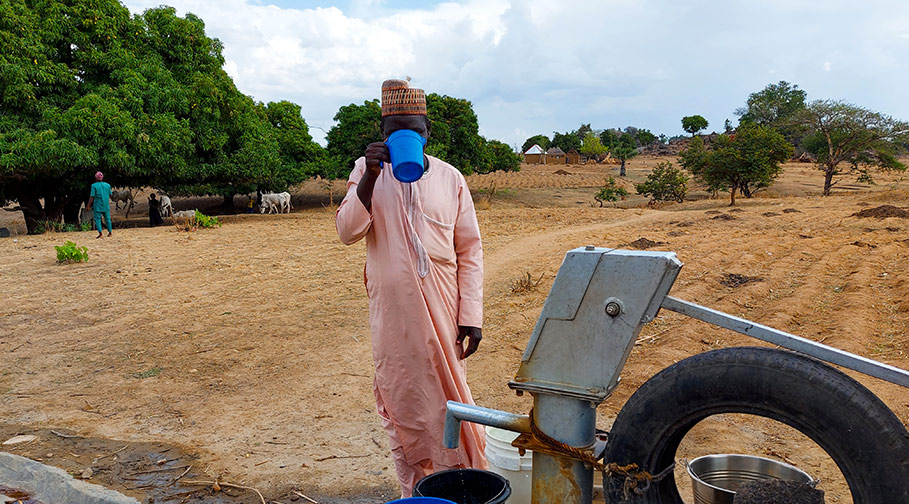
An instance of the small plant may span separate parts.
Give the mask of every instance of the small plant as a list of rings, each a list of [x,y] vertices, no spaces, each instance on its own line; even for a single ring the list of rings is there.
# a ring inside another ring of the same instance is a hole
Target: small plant
[[[682,204],[687,193],[687,186],[688,176],[683,173],[680,169],[673,167],[672,162],[661,162],[651,172],[647,177],[646,181],[640,184],[635,184],[635,189],[638,194],[651,196],[650,204],[660,201],[675,201]]]
[[[534,280],[529,272],[526,273],[513,282],[512,280],[511,289],[512,294],[521,294],[533,291],[537,288],[543,277],[542,273],[538,279]]]
[[[221,224],[220,221],[215,217],[208,216],[197,210],[195,212],[195,223],[198,227],[205,228],[212,228],[216,226],[220,228]]]
[[[614,203],[620,199],[624,200],[629,194],[627,190],[617,184],[614,178],[610,176],[605,182],[604,185],[594,197],[601,208],[606,200]]]
[[[91,221],[83,221],[85,222],[81,222],[79,226],[80,230],[84,232],[92,230],[93,225]]]
[[[88,261],[87,247],[78,247],[73,241],[66,241],[63,246],[55,246],[58,263],[75,263]]]
[[[66,230],[63,222],[51,220],[44,220],[38,222],[35,228],[35,234],[42,234],[48,232],[60,232]]]
[[[159,367],[154,367],[145,371],[135,373],[132,375],[134,378],[143,379],[158,376],[163,370]]]

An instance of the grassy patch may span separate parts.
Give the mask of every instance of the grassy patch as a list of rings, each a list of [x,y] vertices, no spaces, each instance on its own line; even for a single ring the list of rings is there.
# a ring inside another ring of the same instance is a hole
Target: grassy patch
[[[159,367],[154,367],[145,371],[135,373],[132,375],[134,378],[143,379],[157,376],[164,370]]]

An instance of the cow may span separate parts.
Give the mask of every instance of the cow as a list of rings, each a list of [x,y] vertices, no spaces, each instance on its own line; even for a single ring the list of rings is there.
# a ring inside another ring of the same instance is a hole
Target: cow
[[[272,193],[265,193],[261,195],[260,208],[260,213],[264,214],[267,210],[268,214],[275,213],[283,213],[284,204],[283,203],[283,197],[278,194]]]
[[[185,210],[181,211],[173,212],[171,216],[173,219],[182,218],[191,218],[195,217],[196,210]]]
[[[132,189],[120,189],[116,190],[113,190],[110,197],[111,201],[115,202],[115,210],[120,210],[119,205],[122,201],[126,210],[125,217],[128,218],[129,211],[133,208],[134,204],[135,194]]]
[[[173,209],[171,199],[166,195],[161,194],[160,199],[160,213],[162,218],[174,215],[173,214]]]
[[[285,213],[290,213],[292,208],[291,201],[291,195],[287,192],[283,192],[281,193],[266,193],[261,195],[260,210],[261,213]]]
[[[282,209],[282,213],[290,213],[292,208],[291,201],[291,196],[289,192],[284,192],[277,194],[282,197],[282,203],[281,205]]]

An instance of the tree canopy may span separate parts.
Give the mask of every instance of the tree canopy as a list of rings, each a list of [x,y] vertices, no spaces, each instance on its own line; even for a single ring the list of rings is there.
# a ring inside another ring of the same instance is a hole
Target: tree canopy
[[[31,2],[11,0],[0,5],[0,199],[18,201],[30,233],[40,221],[65,219],[73,223],[96,170],[105,172],[105,180],[116,186],[153,186],[177,193],[232,195],[257,188],[276,189],[297,182],[314,171],[313,160],[321,149],[312,142],[298,106],[285,102],[263,105],[240,93],[223,69],[222,43],[206,36],[202,20],[192,14],[179,18],[172,7],[155,8],[133,17],[117,0],[88,0]]]
[[[848,163],[850,170],[857,171],[866,179],[871,179],[867,167],[875,167],[886,170],[905,170],[906,166],[895,158],[902,146],[909,140],[909,123],[896,120],[891,117],[841,101],[819,100],[811,103],[796,115],[796,123],[805,129],[806,135],[802,141],[802,148],[814,155],[825,178],[823,194],[828,195],[836,182],[832,179],[841,173],[841,163]]]
[[[553,132],[553,136],[551,146],[557,147],[566,153],[572,151],[580,152],[582,142],[582,138],[577,136],[576,131],[563,133]]]
[[[527,138],[522,146],[521,151],[523,154],[534,145],[538,145],[545,151],[549,149],[551,145],[551,140],[546,136],[542,134],[538,134]]]
[[[479,134],[478,119],[469,100],[434,94],[428,94],[427,98],[427,115],[430,122],[430,136],[425,149],[426,153],[442,159],[456,167],[464,174],[485,173],[496,170],[515,171],[520,169],[521,158],[502,142],[486,139]],[[379,100],[375,99],[359,105],[351,104],[341,107],[333,119],[337,122],[327,133],[327,153],[330,159],[325,161],[327,168],[320,172],[325,176],[335,178],[347,177],[352,169],[355,161],[363,155],[369,143],[382,141],[381,116],[381,106]]]
[[[730,205],[734,205],[736,193],[741,190],[746,196],[750,196],[755,189],[768,186],[782,171],[780,164],[791,157],[794,148],[777,132],[767,127],[754,125],[742,125],[734,135],[723,134],[718,136],[709,149],[705,149],[702,139],[698,136],[692,139],[687,149],[680,154],[680,164],[708,187],[717,190],[728,189],[730,193]]]
[[[684,131],[685,131],[693,136],[702,130],[706,129],[709,125],[708,121],[703,116],[697,115],[682,117],[681,122]]]
[[[687,186],[688,176],[677,168],[673,167],[672,162],[660,162],[648,175],[646,181],[635,185],[635,189],[638,194],[651,196],[650,204],[663,201],[675,201],[679,203],[683,202],[687,193]]]
[[[332,178],[346,177],[352,169],[356,160],[363,155],[368,144],[383,140],[381,125],[381,106],[378,98],[370,101],[366,101],[361,105],[351,104],[340,107],[334,118],[335,124],[328,132],[326,136],[327,144],[327,151],[337,169]]]
[[[745,107],[737,109],[735,113],[740,116],[740,124],[751,123],[777,129],[791,144],[798,145],[803,132],[794,121],[799,112],[805,109],[807,93],[796,85],[783,81],[776,84],[770,84],[760,91],[749,95]]]
[[[608,150],[602,143],[599,137],[592,132],[588,132],[583,139],[580,151],[580,153],[590,158],[597,158],[606,154]]]
[[[806,106],[806,92],[797,86],[781,80],[778,84],[769,84],[763,90],[750,94],[744,107],[736,110],[736,114],[740,116],[740,123],[752,123],[764,126],[775,127],[784,121],[792,117]]]

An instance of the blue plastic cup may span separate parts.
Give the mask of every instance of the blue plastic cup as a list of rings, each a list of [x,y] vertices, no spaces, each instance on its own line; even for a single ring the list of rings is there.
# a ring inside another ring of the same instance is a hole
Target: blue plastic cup
[[[411,183],[421,178],[424,172],[424,161],[423,148],[427,139],[412,130],[402,129],[392,133],[385,142],[388,147],[391,160],[393,174],[396,179],[405,183]]]

